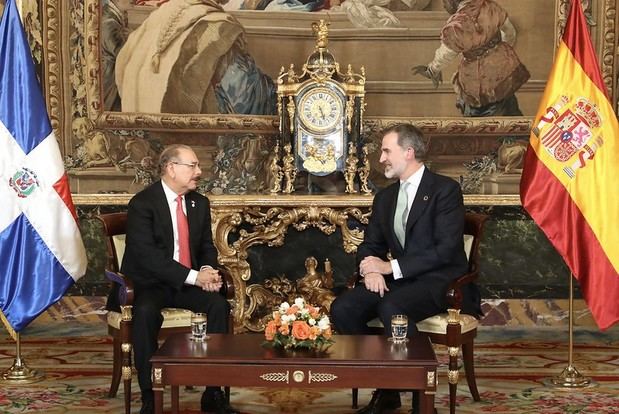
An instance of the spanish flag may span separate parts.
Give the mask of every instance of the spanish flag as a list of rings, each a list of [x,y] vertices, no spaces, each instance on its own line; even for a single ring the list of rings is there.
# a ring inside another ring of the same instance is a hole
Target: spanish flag
[[[619,232],[617,228],[619,221],[619,124],[608,98],[580,2],[573,0],[567,23],[531,133],[520,188],[522,204],[564,259],[574,276],[579,281],[582,292],[596,322],[601,329],[606,329],[619,320]]]

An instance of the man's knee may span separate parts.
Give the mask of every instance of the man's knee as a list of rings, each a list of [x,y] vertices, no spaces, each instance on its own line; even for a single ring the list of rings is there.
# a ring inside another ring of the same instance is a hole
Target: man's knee
[[[144,321],[159,321],[160,324],[163,320],[163,317],[161,313],[161,309],[153,304],[146,302],[138,302],[133,306],[132,312],[134,321],[136,319]]]
[[[396,302],[386,297],[379,304],[378,309],[378,313],[380,318],[385,326],[390,320],[392,315],[399,314],[405,314],[403,307]]]
[[[337,326],[338,321],[340,321],[350,315],[350,303],[344,295],[344,297],[340,296],[335,299],[332,303],[330,308],[330,312],[331,318]]]
[[[228,315],[230,311],[230,305],[226,298],[221,295],[217,294],[212,296],[211,306],[210,312],[223,315]]]

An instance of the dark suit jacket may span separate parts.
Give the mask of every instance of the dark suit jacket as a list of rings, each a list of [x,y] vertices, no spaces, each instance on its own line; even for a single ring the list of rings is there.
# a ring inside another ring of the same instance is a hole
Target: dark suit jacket
[[[465,212],[462,194],[458,183],[450,178],[433,173],[426,167],[407,219],[405,246],[401,246],[393,229],[394,217],[399,189],[399,181],[378,192],[374,198],[372,214],[365,232],[365,237],[357,252],[357,264],[366,256],[375,256],[387,261],[389,251],[393,259],[397,259],[405,279],[414,280],[431,286],[435,303],[441,307],[446,306],[445,295],[449,282],[467,272],[468,264],[463,245],[464,216]]]
[[[158,181],[134,196],[129,203],[125,253],[123,259],[121,271],[133,280],[137,292],[141,288],[163,284],[179,291],[183,286],[189,270],[172,258],[174,245],[172,221],[169,208],[161,182]],[[192,268],[198,270],[204,265],[218,266],[217,259],[217,251],[212,240],[210,208],[208,199],[196,192],[190,192],[185,195],[189,231]]]

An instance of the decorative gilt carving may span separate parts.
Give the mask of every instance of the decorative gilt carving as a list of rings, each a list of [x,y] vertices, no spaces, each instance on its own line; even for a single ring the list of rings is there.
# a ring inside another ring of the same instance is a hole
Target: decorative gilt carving
[[[330,290],[328,278],[332,278],[332,274],[329,274],[330,270],[330,263],[327,259],[324,266],[325,272],[320,274],[317,270],[318,261],[313,257],[308,257],[305,261],[306,274],[301,278],[296,281],[296,289],[299,294],[305,298],[306,302],[320,307],[329,313],[331,304],[335,299],[334,293]]]
[[[458,383],[459,375],[459,371],[457,370],[449,370],[448,373],[448,383],[451,384],[456,384]]]
[[[128,380],[132,378],[132,370],[131,366],[123,366],[121,372],[122,372],[121,376],[122,375],[123,380]]]
[[[460,315],[460,310],[458,309],[454,309],[450,308],[449,310],[448,308],[448,321],[447,319],[448,324],[456,324],[460,323],[460,318],[459,313]]]
[[[289,371],[285,371],[287,372],[271,372],[260,375],[259,377],[265,381],[272,382],[285,382],[287,385],[289,382]]]
[[[43,3],[44,15],[40,17],[42,21],[43,43],[44,64],[47,75],[42,76],[42,79],[45,83],[45,89],[48,112],[52,127],[61,138],[66,130],[62,121],[63,114],[62,105],[64,104],[63,99],[64,75],[61,65],[62,60],[61,55],[62,44],[61,31],[62,15],[59,10],[59,4],[58,0],[49,0]]]
[[[121,320],[127,322],[132,320],[132,305],[122,305],[120,306],[121,310]]]
[[[329,373],[313,373],[310,371],[308,371],[308,384],[311,384],[313,382],[319,382],[317,383],[326,382],[330,382],[335,380],[338,378],[336,375]]]
[[[121,351],[124,353],[130,353],[132,350],[132,344],[130,343],[122,343],[121,346]]]
[[[298,370],[293,372],[293,379],[294,381],[299,383],[304,381],[305,375],[303,371]]]
[[[234,312],[236,330],[248,329],[254,331],[261,331],[264,327],[263,315],[265,309],[271,310],[299,287],[286,279],[274,277],[262,285],[245,286],[251,277],[251,270],[247,261],[249,249],[253,246],[264,245],[271,247],[283,246],[287,232],[290,227],[300,231],[313,227],[328,235],[333,234],[338,228],[342,235],[343,250],[353,255],[363,238],[363,233],[358,227],[350,228],[348,221],[352,220],[366,225],[370,214],[371,199],[366,197],[338,196],[327,196],[317,199],[311,196],[279,196],[275,198],[252,196],[239,197],[219,196],[211,196],[212,218],[215,245],[218,249],[220,263],[228,269],[235,284],[236,292]]]
[[[252,316],[245,326],[252,331],[263,331],[266,325],[271,318],[272,310],[285,301],[292,303],[299,296],[303,297],[307,302],[320,307],[329,313],[331,303],[335,300],[335,296],[329,287],[333,287],[331,265],[327,259],[324,266],[325,272],[320,274],[317,270],[318,261],[313,257],[308,257],[305,262],[306,274],[295,282],[284,276],[276,276],[265,280],[260,284],[253,284],[247,287],[246,291],[249,303],[246,313]]]
[[[364,131],[379,131],[392,124],[410,122],[422,130],[425,134],[432,135],[488,135],[499,136],[505,134],[524,135],[528,135],[533,123],[533,118],[525,117],[477,118],[452,118],[430,119],[408,118],[384,118],[368,117],[364,123]]]
[[[346,115],[346,120],[348,134],[352,132],[352,121],[354,113],[354,103],[355,97],[353,96],[349,96],[346,103],[346,107],[345,111]],[[351,66],[349,64],[349,71],[351,70]]]
[[[87,109],[88,117],[94,120],[98,118],[102,111],[100,84],[101,70],[101,64],[99,50],[100,18],[100,8],[101,10],[100,0],[87,0],[85,4],[85,23],[86,27],[85,34],[85,47],[86,69],[85,74],[87,102],[88,101]]]
[[[601,50],[602,55],[601,60],[601,70],[603,79],[606,86],[611,95],[614,93],[614,98],[618,99],[619,94],[614,84],[616,75],[619,71],[617,68],[617,59],[619,56],[619,45],[617,39],[617,21],[615,17],[617,14],[617,4],[616,0],[606,0],[603,6],[602,19],[603,24],[601,28],[603,40]]]
[[[313,202],[302,196],[294,196],[290,197],[282,196],[271,198],[255,195],[215,195],[209,194],[208,196],[211,203],[211,208],[219,210],[229,209],[234,206],[239,207],[243,205],[260,205],[264,206],[273,205],[280,205],[291,206],[307,204]],[[117,206],[126,206],[133,195],[131,194],[73,194],[73,198],[74,204],[82,206],[98,206],[102,205]],[[480,194],[464,194],[464,206],[520,206],[521,203],[519,194],[488,195]],[[341,196],[341,202],[324,205],[349,206],[371,206],[372,199],[368,197],[364,197],[362,202],[357,198],[352,198],[349,196]],[[333,203],[334,199],[330,199],[324,203]]]
[[[155,385],[161,385],[162,383],[162,368],[154,368],[153,371],[153,378],[152,378],[154,386]]]
[[[290,143],[284,144],[284,154],[282,159],[283,167],[284,185],[283,192],[289,194],[295,191],[294,184],[295,179],[297,174],[297,170],[295,166],[295,158],[292,152],[292,148]]]
[[[290,133],[293,134],[294,132],[294,119],[296,108],[293,97],[289,95],[288,99],[288,103],[286,105],[287,110],[289,118],[289,123]]]
[[[427,374],[426,386],[432,388],[436,386],[436,372],[434,371],[428,371]]]
[[[366,144],[362,146],[362,157],[361,164],[359,167],[358,172],[360,184],[360,191],[365,195],[370,195],[373,193],[369,187],[369,178],[371,169],[371,165],[369,159],[369,146]]]
[[[453,357],[457,357],[459,352],[459,347],[448,347],[448,352],[449,356]]]
[[[279,140],[273,150],[272,157],[269,166],[270,182],[271,180],[270,193],[279,193],[281,190],[281,185],[283,177],[282,167],[280,165],[280,153]]]
[[[357,166],[359,161],[357,155],[357,150],[355,145],[351,140],[348,144],[348,154],[346,160],[346,166],[344,174],[346,183],[346,193],[352,194],[357,192],[355,185],[355,179],[357,172]]]

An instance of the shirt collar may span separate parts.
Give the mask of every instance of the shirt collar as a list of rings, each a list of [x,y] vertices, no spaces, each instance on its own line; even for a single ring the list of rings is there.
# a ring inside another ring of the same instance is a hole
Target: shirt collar
[[[418,188],[424,172],[425,170],[425,165],[422,164],[421,167],[406,180],[411,186],[410,188]],[[403,182],[404,181],[400,181],[401,186]]]
[[[178,196],[162,179],[161,182],[167,202],[170,204],[174,203]]]

